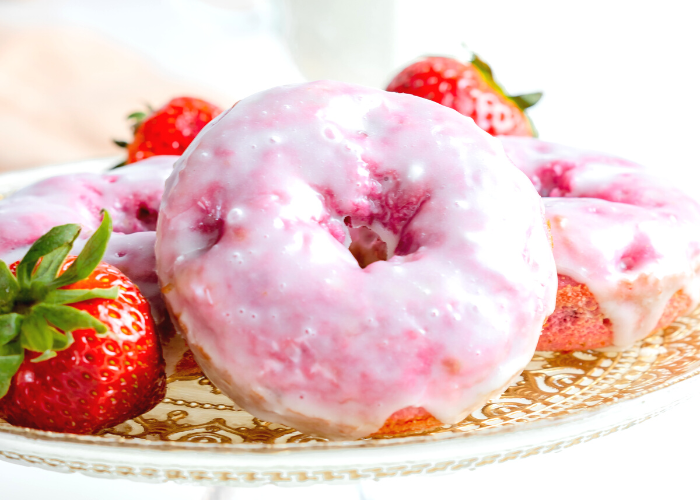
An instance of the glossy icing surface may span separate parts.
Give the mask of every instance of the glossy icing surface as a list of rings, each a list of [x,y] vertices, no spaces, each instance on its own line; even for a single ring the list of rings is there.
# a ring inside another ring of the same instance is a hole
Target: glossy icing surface
[[[73,249],[76,255],[101,221],[100,211],[104,208],[108,210],[113,220],[113,233],[104,257],[105,261],[117,267],[135,283],[152,305],[154,317],[158,319],[164,314],[155,268],[154,244],[156,224],[160,202],[166,180],[177,157],[173,156],[158,156],[102,174],[77,174],[58,176],[41,181],[16,192],[0,201],[0,258],[9,264],[22,258],[31,245],[42,235],[54,226],[70,223],[79,223],[83,229]]]
[[[256,416],[334,438],[358,438],[375,432],[393,412],[411,406],[422,407],[444,423],[453,423],[498,393],[522,370],[533,354],[544,318],[553,311],[557,280],[540,199],[530,182],[508,160],[498,142],[457,112],[423,99],[327,81],[274,88],[247,98],[210,124],[182,156],[166,186],[158,224],[157,267],[166,301],[203,369],[219,388]],[[362,269],[348,249],[352,238],[347,226],[371,228],[386,244],[386,257]]]
[[[654,331],[670,298],[679,290],[689,296],[694,307],[700,299],[700,207],[696,201],[640,165],[610,156],[526,138],[504,138],[500,139],[512,160],[531,180],[544,199],[546,214],[551,226],[558,273],[586,285],[596,298],[603,314],[611,320],[614,346],[625,347]]]

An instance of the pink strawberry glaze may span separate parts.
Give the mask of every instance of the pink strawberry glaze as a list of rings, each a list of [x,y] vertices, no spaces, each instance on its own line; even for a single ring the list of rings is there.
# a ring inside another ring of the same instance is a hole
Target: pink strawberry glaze
[[[553,310],[557,279],[540,200],[528,179],[510,164],[499,142],[457,112],[424,99],[330,81],[278,87],[248,97],[210,124],[182,156],[166,186],[158,226],[156,248],[158,273],[168,305],[206,374],[232,399],[258,417],[336,439],[364,437],[379,429],[394,411],[420,406],[445,424],[454,423],[501,391],[530,361],[545,318]],[[387,261],[379,260],[362,269],[347,248],[352,241],[345,220],[354,228],[369,226],[386,244]]]
[[[31,245],[53,226],[70,223],[82,224],[83,230],[73,249],[78,252],[101,221],[100,211],[104,208],[108,210],[113,220],[113,233],[103,260],[119,269],[132,280],[151,303],[155,318],[162,319],[164,311],[155,270],[154,244],[155,240],[155,227],[165,180],[171,172],[177,156],[158,156],[102,174],[75,174],[52,177],[29,186],[0,201],[0,258],[9,264],[21,259]]]
[[[700,297],[700,205],[666,181],[655,176],[642,166],[618,158],[527,138],[512,138],[502,137],[501,141],[512,160],[531,180],[544,199],[546,214],[551,226],[558,273],[586,286],[594,296],[604,317],[610,320],[614,347],[626,347],[646,336],[657,327],[671,298],[679,291],[689,297],[689,310],[697,305]]]

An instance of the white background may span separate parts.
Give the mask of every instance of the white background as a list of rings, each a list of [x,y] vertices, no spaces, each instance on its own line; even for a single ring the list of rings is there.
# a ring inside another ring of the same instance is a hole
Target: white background
[[[18,2],[0,1],[0,21],[23,25],[60,23],[93,30],[150,60],[156,68],[173,78],[196,81],[233,100],[269,86],[305,79],[334,78],[383,87],[404,63],[425,53],[459,54],[462,42],[491,64],[499,81],[513,94],[542,90],[546,96],[530,113],[543,139],[610,152],[646,164],[675,179],[700,198],[700,162],[698,158],[700,103],[699,37],[697,1],[611,1],[563,2],[551,0],[505,1],[390,0],[345,2],[338,0],[220,1]],[[697,496],[698,402],[691,402],[636,428],[566,450],[559,454],[536,457],[449,476],[384,481],[349,487],[212,491],[170,484],[154,486],[62,475],[0,463],[0,499],[83,499],[310,498],[394,498],[541,497],[588,498]]]

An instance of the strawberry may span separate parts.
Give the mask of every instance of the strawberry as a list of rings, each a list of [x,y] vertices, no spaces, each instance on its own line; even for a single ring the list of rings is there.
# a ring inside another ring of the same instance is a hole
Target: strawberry
[[[128,118],[134,121],[133,127],[134,137],[132,142],[115,141],[116,144],[127,149],[128,153],[127,164],[136,162],[152,156],[161,155],[181,155],[205,125],[223,111],[215,105],[200,99],[189,97],[179,97],[173,99],[157,111],[151,110],[150,116],[143,112],[132,113]]]
[[[67,256],[80,231],[80,225],[70,224],[55,227],[36,241],[22,260],[9,267],[0,260],[0,413],[12,424],[44,430],[82,434],[93,433],[148,411],[163,398],[165,391],[164,362],[148,304],[135,285],[116,268],[100,262],[111,233],[111,218],[105,211],[103,221],[77,257]]]
[[[494,79],[491,69],[484,61],[474,55],[470,62],[464,63],[454,59],[443,57],[428,57],[410,65],[403,70],[391,81],[386,90],[394,92],[406,93],[425,98],[447,106],[473,119],[478,126],[492,135],[536,136],[536,130],[524,111],[539,101],[543,93],[534,93],[517,96],[508,96]]]

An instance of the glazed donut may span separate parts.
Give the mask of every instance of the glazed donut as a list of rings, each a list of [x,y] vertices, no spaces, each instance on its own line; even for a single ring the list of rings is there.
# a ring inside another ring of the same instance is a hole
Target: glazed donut
[[[43,180],[18,191],[0,201],[0,259],[8,263],[21,259],[31,245],[53,226],[70,223],[80,223],[83,229],[73,248],[73,252],[79,252],[91,234],[99,225],[102,218],[100,212],[103,208],[108,210],[113,220],[113,232],[103,260],[119,269],[135,283],[151,304],[154,317],[159,323],[164,318],[164,309],[155,272],[155,258],[154,254],[155,228],[165,180],[171,172],[177,156],[158,156],[102,174],[83,173],[58,176]]]
[[[167,306],[204,372],[222,391],[255,416],[333,439],[359,438],[375,433],[413,431],[417,425],[455,424],[490,398],[499,395],[530,361],[544,321],[554,308],[556,275],[540,199],[527,178],[508,161],[499,142],[457,112],[424,99],[337,82],[325,81],[274,88],[248,97],[211,123],[181,157],[166,185],[158,225],[156,247],[157,268]],[[377,235],[360,245],[371,257],[363,269],[350,251],[350,230],[365,227]]]
[[[667,325],[680,315],[695,307],[700,297],[700,205],[687,195],[638,164],[606,155],[526,138],[504,138],[500,139],[513,162],[529,177],[544,199],[546,215],[551,225],[559,281],[556,312],[548,319],[537,350],[581,350],[612,346],[623,348]]]

